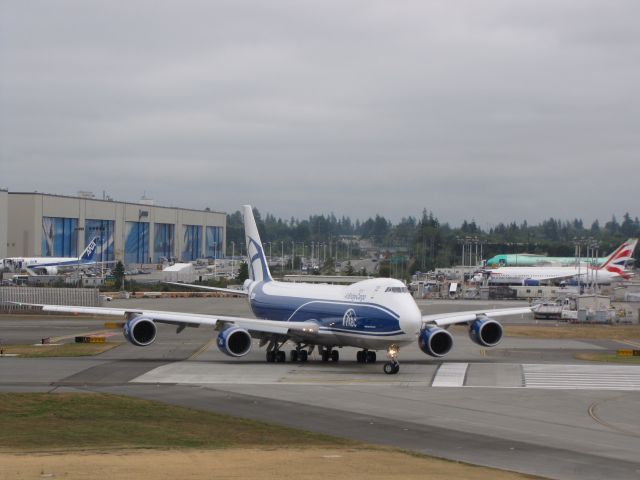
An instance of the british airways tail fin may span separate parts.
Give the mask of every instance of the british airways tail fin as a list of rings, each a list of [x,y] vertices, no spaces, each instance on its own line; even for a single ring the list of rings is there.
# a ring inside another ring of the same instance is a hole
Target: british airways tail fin
[[[97,249],[97,243],[100,238],[99,236],[94,236],[83,252],[80,258],[81,262],[85,263],[94,261],[95,254]]]
[[[249,276],[252,281],[273,281],[268,266],[251,206],[249,205],[243,205],[244,224],[247,250]]]
[[[600,268],[619,275],[623,278],[627,279],[630,278],[629,272],[625,270],[627,264],[632,258],[638,239],[629,239],[620,246],[612,253],[607,257]]]

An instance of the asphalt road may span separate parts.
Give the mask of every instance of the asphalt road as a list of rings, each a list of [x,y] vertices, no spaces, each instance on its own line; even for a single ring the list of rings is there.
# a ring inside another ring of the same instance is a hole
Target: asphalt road
[[[32,359],[9,357],[0,358],[0,391],[96,391],[117,393],[274,422],[375,443],[386,444],[456,460],[562,479],[640,478],[640,367],[623,367],[622,373],[596,365],[584,367],[572,357],[576,353],[622,347],[614,342],[601,341],[589,342],[508,338],[491,351],[472,344],[462,331],[456,332],[454,349],[444,362],[427,357],[414,346],[402,350],[400,375],[384,376],[380,364],[362,365],[355,362],[355,349],[341,349],[339,364],[324,364],[313,358],[307,363],[264,364],[264,352],[256,347],[248,356],[235,360],[221,354],[212,341],[215,332],[205,328],[187,329],[178,335],[173,327],[161,326],[157,342],[143,349],[126,344],[96,357]],[[38,318],[0,318],[0,336],[4,343],[35,343],[45,336],[62,337],[103,329],[104,320],[52,317]],[[244,299],[186,299],[166,300],[136,300],[135,307],[233,315],[250,315]],[[419,302],[424,313],[474,309],[480,304],[472,301]],[[497,301],[480,308],[511,306]],[[531,320],[517,316],[508,322],[525,322]],[[110,302],[133,306],[133,301]]]

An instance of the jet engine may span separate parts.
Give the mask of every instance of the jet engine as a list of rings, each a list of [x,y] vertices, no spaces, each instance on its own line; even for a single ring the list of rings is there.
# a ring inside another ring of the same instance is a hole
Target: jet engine
[[[251,350],[252,344],[252,340],[248,331],[237,327],[230,327],[220,332],[217,338],[217,345],[220,350],[228,356],[239,357],[246,355]]]
[[[58,268],[55,266],[48,266],[50,267],[45,267],[44,269],[47,275],[57,275],[58,271]]]
[[[448,331],[438,327],[429,327],[421,331],[418,338],[418,343],[421,350],[428,355],[435,357],[441,357],[447,354],[451,349],[453,345],[453,337]]]
[[[123,334],[128,341],[134,345],[139,346],[147,346],[155,341],[157,332],[157,327],[153,320],[142,316],[138,316],[126,322],[123,329]]]
[[[486,347],[492,347],[496,345],[500,342],[503,335],[503,329],[500,323],[485,316],[481,316],[470,324],[469,335],[472,341],[477,344]]]
[[[523,285],[526,286],[540,286],[540,281],[536,279],[526,279],[523,281]]]

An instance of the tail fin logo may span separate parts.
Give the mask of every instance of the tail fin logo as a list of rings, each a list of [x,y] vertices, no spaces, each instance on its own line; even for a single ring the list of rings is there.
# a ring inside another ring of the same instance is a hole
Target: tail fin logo
[[[267,282],[272,280],[266,259],[253,213],[252,207],[248,205],[243,206],[244,222],[247,250],[249,273],[251,280],[258,282],[263,281]]]
[[[632,258],[638,239],[630,239],[625,242],[607,257],[606,261],[598,268],[595,270],[603,269],[620,277],[626,280],[631,278],[630,272],[625,269],[626,265]]]
[[[93,257],[97,249],[97,240],[100,238],[95,236],[86,248],[82,255],[81,259],[87,261],[91,260]]]
[[[268,267],[264,251],[259,242],[250,237],[247,237],[249,245],[247,252],[249,259],[250,276],[252,280],[259,281],[267,281],[272,280]]]
[[[614,265],[620,265],[624,267],[626,263],[631,259],[637,243],[637,239],[633,239],[625,242],[619,247],[610,255],[606,259],[601,268],[605,268],[611,271],[610,268]]]

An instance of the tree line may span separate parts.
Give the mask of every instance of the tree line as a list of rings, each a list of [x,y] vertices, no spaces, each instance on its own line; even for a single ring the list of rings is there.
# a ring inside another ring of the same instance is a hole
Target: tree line
[[[532,226],[527,221],[503,223],[484,229],[473,220],[464,222],[458,227],[452,227],[449,223],[440,221],[433,213],[425,209],[420,218],[408,216],[395,223],[379,215],[364,221],[333,215],[312,215],[305,219],[291,218],[287,221],[268,213],[263,217],[254,207],[254,215],[263,243],[276,255],[302,254],[300,248],[306,248],[305,255],[309,255],[312,242],[317,254],[343,259],[348,257],[355,258],[359,253],[357,239],[367,240],[378,249],[391,255],[401,255],[406,259],[408,272],[432,270],[437,267],[446,267],[461,263],[462,243],[481,245],[484,259],[500,253],[531,253],[555,256],[574,256],[576,241],[597,243],[600,256],[608,254],[627,238],[640,236],[640,220],[626,212],[620,222],[614,215],[602,226],[597,219],[588,226],[581,219],[565,220],[550,218]],[[244,228],[241,211],[227,215],[227,253],[231,252],[232,244],[237,255],[243,247]]]

